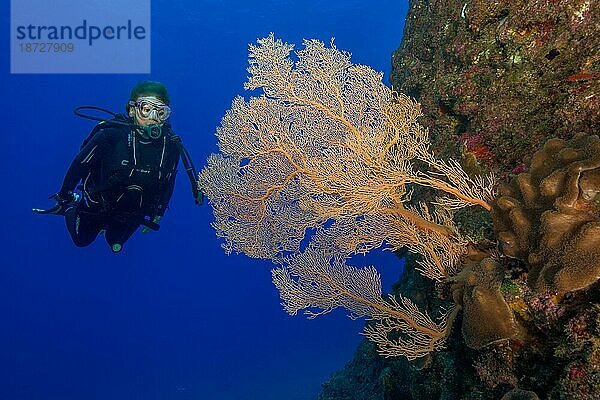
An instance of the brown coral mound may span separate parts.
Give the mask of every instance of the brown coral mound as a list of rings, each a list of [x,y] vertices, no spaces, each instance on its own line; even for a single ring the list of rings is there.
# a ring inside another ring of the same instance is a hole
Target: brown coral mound
[[[529,172],[520,174],[508,184],[499,187],[499,194],[492,211],[496,228],[506,254],[525,260],[529,264],[528,284],[537,294],[551,290],[561,296],[569,292],[585,288],[594,283],[600,276],[600,139],[595,135],[579,135],[568,141],[552,138],[532,158]]]
[[[453,278],[457,283],[453,286],[453,296],[456,302],[463,306],[463,315],[462,332],[466,344],[473,349],[479,349],[498,342],[516,337],[519,332],[512,313],[500,291],[504,270],[502,266],[492,258],[486,258],[478,262],[474,262],[466,266],[460,274]]]

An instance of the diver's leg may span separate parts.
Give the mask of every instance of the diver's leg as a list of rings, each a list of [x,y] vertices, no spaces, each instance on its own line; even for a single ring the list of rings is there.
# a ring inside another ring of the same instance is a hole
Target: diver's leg
[[[127,218],[113,218],[106,230],[105,237],[106,240],[113,252],[118,253],[117,252],[121,251],[123,245],[133,234],[140,226],[141,217],[129,217]]]
[[[81,212],[80,207],[73,207],[65,211],[65,218],[67,229],[71,237],[74,244],[78,247],[84,247],[90,245],[96,238],[102,227],[101,221],[90,213]]]
[[[130,185],[124,189],[122,193],[117,198],[115,206],[115,215],[111,218],[106,230],[105,237],[113,252],[118,253],[124,244],[139,227],[144,217],[140,214],[140,208],[143,203],[143,189],[137,185]]]

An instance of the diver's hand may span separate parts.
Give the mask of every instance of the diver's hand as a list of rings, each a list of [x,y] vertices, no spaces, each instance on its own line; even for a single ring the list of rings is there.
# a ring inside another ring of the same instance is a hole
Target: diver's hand
[[[146,226],[143,226],[141,229],[141,233],[147,233],[152,232],[154,231]],[[161,216],[155,216],[152,220],[153,223],[158,224],[162,218]]]
[[[64,193],[58,192],[48,197],[57,203],[52,207],[47,209],[32,208],[32,212],[40,214],[49,214],[64,215],[65,210],[71,205],[75,204],[80,198],[79,194],[75,193],[71,191]]]
[[[53,199],[55,200],[57,204],[62,205],[76,201],[78,199],[78,195],[76,194],[72,191],[67,191],[69,192],[63,193],[59,192],[54,194],[49,197],[49,199]]]

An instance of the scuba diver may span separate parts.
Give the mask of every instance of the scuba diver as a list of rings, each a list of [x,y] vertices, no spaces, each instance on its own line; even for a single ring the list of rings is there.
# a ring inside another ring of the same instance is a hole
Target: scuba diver
[[[196,203],[202,204],[203,196],[196,186],[196,172],[188,152],[184,148],[179,137],[174,134],[168,121],[171,111],[168,93],[164,83],[144,80],[133,87],[126,108],[127,115],[113,113],[102,108],[91,106],[77,107],[74,112],[79,116],[100,121],[86,139],[69,167],[60,190],[50,197],[57,204],[49,209],[33,209],[35,213],[60,215],[65,217],[67,229],[75,245],[81,248],[90,245],[102,231],[114,254],[120,252],[124,244],[142,224],[142,232],[155,231],[168,206],[174,188],[178,163],[181,158],[189,178]],[[80,109],[100,110],[112,114],[113,118],[109,120],[83,114]]]

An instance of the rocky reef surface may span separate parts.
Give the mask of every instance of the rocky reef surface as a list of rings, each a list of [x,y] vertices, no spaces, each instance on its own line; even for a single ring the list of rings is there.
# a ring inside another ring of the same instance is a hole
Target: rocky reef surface
[[[597,134],[600,121],[600,39],[597,33],[600,28],[600,2],[589,0],[470,0],[412,0],[407,18],[402,45],[392,56],[393,68],[391,82],[396,89],[417,98],[422,105],[424,114],[421,122],[429,128],[439,151],[452,156],[471,156],[484,166],[506,172],[521,172],[524,160],[552,137],[569,138],[578,133]]]
[[[365,341],[356,351],[353,361],[323,384],[320,400],[402,399],[600,399],[600,177],[600,2],[589,0],[503,0],[495,1],[411,0],[401,47],[393,55],[392,87],[415,98],[423,105],[421,123],[429,129],[436,152],[442,157],[457,159],[472,176],[493,171],[500,180],[491,214],[466,209],[455,215],[461,230],[476,240],[457,280],[433,284],[414,269],[416,257],[408,254],[405,273],[393,290],[413,299],[422,309],[439,310],[451,298],[463,307],[444,349],[412,362],[402,358],[383,358],[376,353],[374,345]]]

